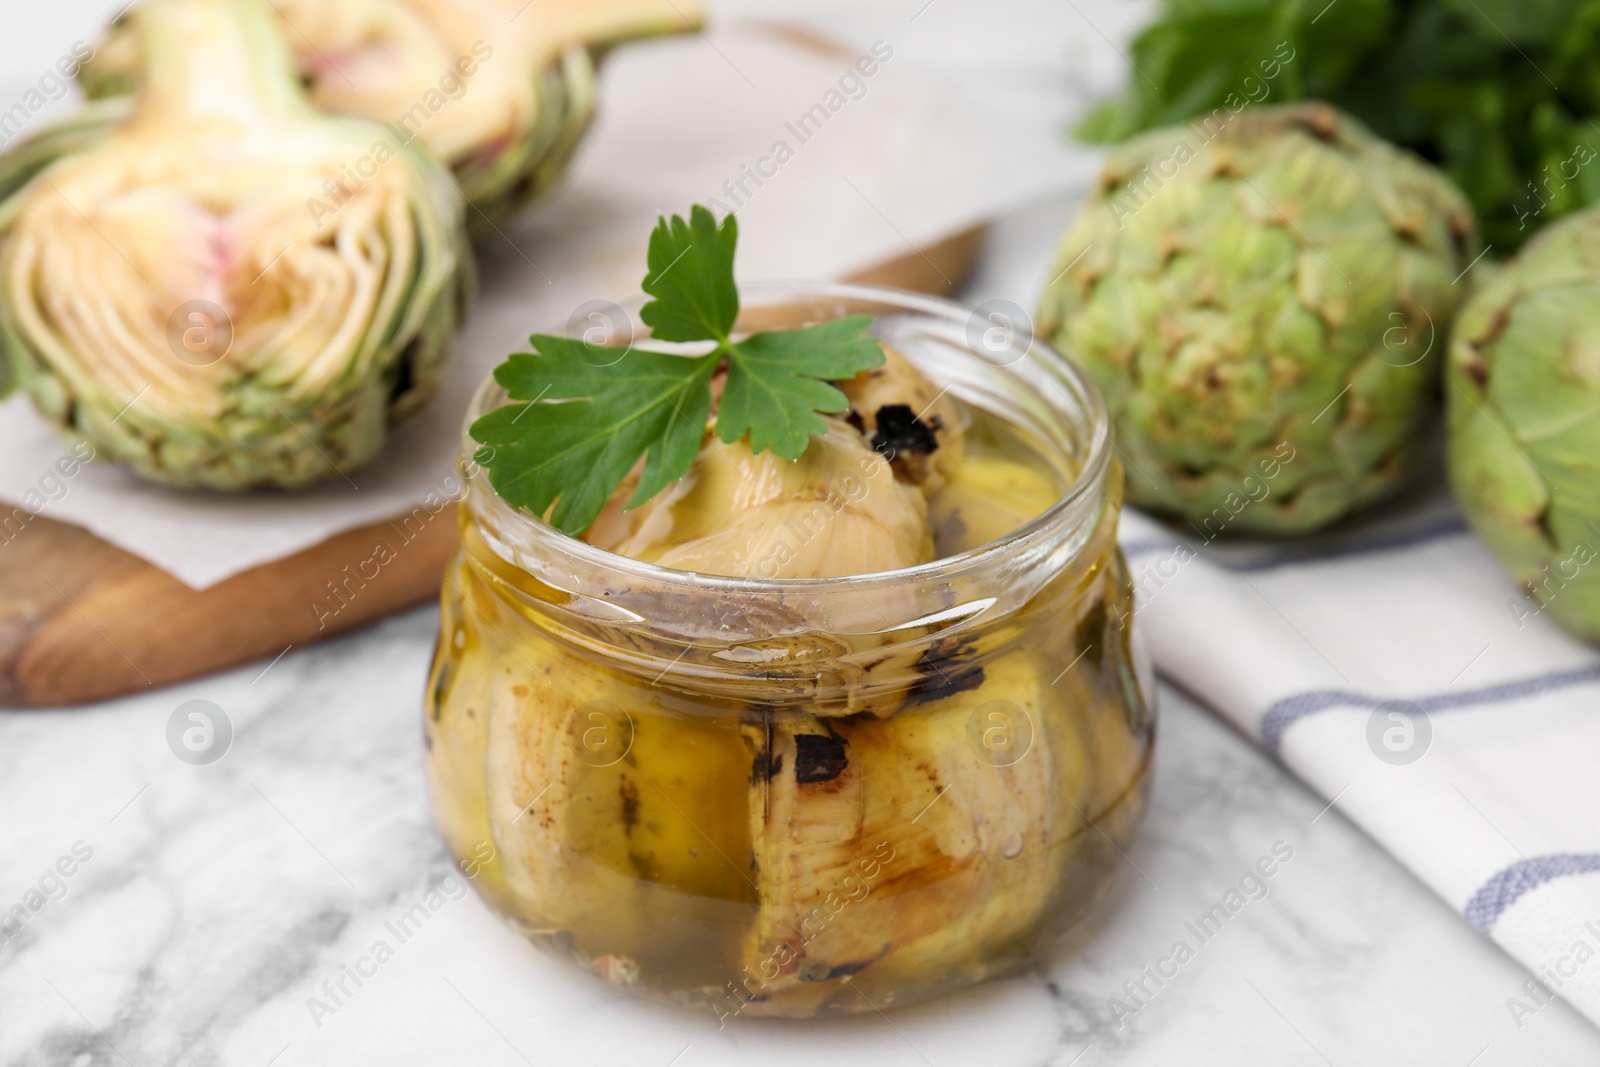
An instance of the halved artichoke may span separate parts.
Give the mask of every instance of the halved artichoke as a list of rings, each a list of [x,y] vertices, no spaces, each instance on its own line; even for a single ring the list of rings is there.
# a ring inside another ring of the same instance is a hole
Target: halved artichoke
[[[141,47],[157,71],[133,104],[108,100],[0,157],[0,335],[11,385],[25,387],[42,413],[147,478],[170,484],[229,490],[261,485],[296,487],[346,471],[376,454],[391,423],[409,414],[431,393],[443,371],[448,339],[463,312],[472,274],[459,197],[445,168],[374,123],[320,115],[306,100],[270,8],[261,0],[151,0],[136,12]]]
[[[702,17],[698,0],[492,0],[274,0],[281,27],[314,103],[325,111],[388,123],[400,138],[418,140],[453,168],[465,197],[476,208],[467,221],[473,231],[487,231],[515,209],[546,190],[560,174],[594,114],[595,60],[604,49],[627,39],[696,28]],[[143,51],[126,17],[114,24],[78,77],[90,97],[105,97],[134,89],[143,77]]]

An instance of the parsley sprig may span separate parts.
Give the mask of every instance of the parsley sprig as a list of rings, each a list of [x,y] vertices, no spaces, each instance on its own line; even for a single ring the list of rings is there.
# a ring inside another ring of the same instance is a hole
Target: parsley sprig
[[[712,378],[726,364],[727,376],[713,430],[727,444],[748,436],[750,449],[798,460],[813,435],[827,432],[821,414],[847,410],[847,398],[833,383],[884,363],[877,340],[865,334],[871,316],[853,316],[799,329],[757,333],[735,342],[731,333],[740,308],[733,267],[738,225],[731,215],[719,225],[709,209],[695,205],[688,218],[661,219],[650,238],[644,291],[652,297],[640,313],[655,339],[668,342],[715,342],[712,351],[698,356],[630,349],[618,360],[615,348],[539,333],[529,338],[532,351],[513,354],[495,370],[495,378],[513,400],[475,421],[470,434],[483,447],[475,454],[497,492],[509,502],[543,517],[574,537],[587,529],[642,456],[645,464],[627,507],[637,507],[688,472],[702,444],[710,414]]]

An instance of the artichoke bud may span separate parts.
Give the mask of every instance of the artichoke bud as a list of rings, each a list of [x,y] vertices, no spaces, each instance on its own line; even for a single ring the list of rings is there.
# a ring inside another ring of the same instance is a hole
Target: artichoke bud
[[[11,151],[0,162],[0,300],[10,372],[45,415],[146,477],[169,484],[231,490],[260,485],[299,486],[343,472],[375,455],[391,423],[410,413],[432,392],[443,371],[448,338],[460,318],[471,276],[459,197],[446,170],[378,125],[320,115],[307,102],[270,10],[261,0],[151,0],[135,12],[141,50],[154,70],[132,105],[110,102]]]
[[[474,231],[492,234],[496,222],[549,187],[562,171],[594,115],[596,56],[601,49],[627,38],[692,29],[702,18],[694,0],[540,0],[531,7],[523,0],[274,0],[279,26],[314,103],[324,111],[386,123],[403,142],[418,141],[452,168],[465,198],[475,207],[467,222]],[[145,77],[145,53],[129,19],[114,24],[78,76],[88,96],[99,98],[132,91]]]
[[[1519,628],[1545,612],[1575,634],[1600,642],[1600,346],[1594,321],[1600,296],[1600,211],[1589,209],[1559,220],[1531,240],[1504,269],[1480,282],[1456,319],[1447,360],[1448,462],[1453,490],[1472,528],[1530,594],[1507,601]]]
[[[1465,287],[1456,283],[1479,251],[1475,226],[1467,200],[1439,171],[1324,104],[1303,104],[1226,113],[1142,135],[1112,151],[1098,187],[1065,236],[1039,315],[1039,331],[1090,374],[1107,398],[1127,470],[1127,496],[1138,506],[1187,518],[1209,538],[1221,533],[1307,533],[1394,493],[1419,463],[1437,415],[1442,338]]]

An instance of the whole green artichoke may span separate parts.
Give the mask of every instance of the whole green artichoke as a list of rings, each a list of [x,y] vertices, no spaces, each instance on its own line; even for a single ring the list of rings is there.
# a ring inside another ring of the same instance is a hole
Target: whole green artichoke
[[[1526,245],[1517,258],[1476,289],[1455,323],[1447,358],[1448,456],[1452,486],[1472,528],[1538,601],[1509,601],[1519,626],[1545,609],[1572,632],[1600,642],[1600,208],[1590,208],[1554,223]]]
[[[231,490],[260,485],[295,487],[347,472],[377,453],[390,427],[429,397],[444,372],[448,341],[463,312],[472,275],[459,195],[447,170],[418,148],[401,145],[379,124],[321,115],[310,107],[266,0],[150,0],[136,10],[143,50],[160,61],[135,102],[104,101],[0,156],[0,387],[21,386],[47,418],[148,478],[173,485]]]
[[[1039,331],[1093,378],[1106,396],[1127,470],[1127,495],[1137,506],[1186,517],[1208,539],[1222,533],[1296,534],[1312,531],[1396,491],[1416,466],[1438,411],[1440,338],[1464,292],[1458,281],[1479,250],[1471,209],[1449,181],[1423,161],[1376,138],[1354,120],[1323,104],[1219,111],[1203,122],[1149,132],[1111,151],[1097,188],[1065,236],[1039,314]]]

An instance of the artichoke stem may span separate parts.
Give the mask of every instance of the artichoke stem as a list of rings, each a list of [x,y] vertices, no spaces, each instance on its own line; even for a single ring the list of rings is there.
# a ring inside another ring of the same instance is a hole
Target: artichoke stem
[[[136,15],[149,70],[137,107],[139,120],[158,123],[186,117],[217,116],[252,123],[309,115],[311,109],[277,20],[264,0],[146,0]]]

